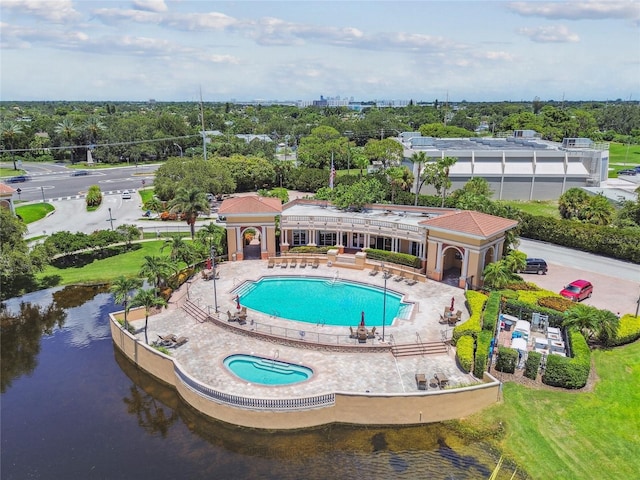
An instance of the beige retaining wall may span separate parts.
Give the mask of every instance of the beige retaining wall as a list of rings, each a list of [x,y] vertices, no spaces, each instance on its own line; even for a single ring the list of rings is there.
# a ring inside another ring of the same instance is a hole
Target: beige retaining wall
[[[499,400],[500,382],[486,372],[484,379],[485,383],[469,387],[402,394],[387,394],[335,393],[335,404],[303,410],[261,410],[231,406],[206,397],[186,385],[176,373],[174,360],[142,342],[121,328],[112,314],[110,328],[114,343],[133,363],[160,380],[175,387],[180,396],[190,405],[207,416],[233,424],[247,427],[269,429],[292,429],[312,427],[332,423],[343,423],[367,425],[405,425],[437,422],[465,417],[494,404]]]

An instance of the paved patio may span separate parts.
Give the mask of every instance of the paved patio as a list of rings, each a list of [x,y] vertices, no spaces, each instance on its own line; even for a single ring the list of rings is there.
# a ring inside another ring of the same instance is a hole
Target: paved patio
[[[335,392],[365,392],[393,394],[418,391],[414,375],[422,372],[429,380],[439,371],[448,378],[451,385],[466,385],[478,381],[459,369],[452,348],[448,354],[404,357],[395,358],[390,352],[371,352],[366,346],[355,352],[330,351],[318,345],[314,347],[309,346],[318,335],[348,340],[348,327],[323,326],[286,320],[249,310],[247,324],[237,328],[263,331],[269,325],[281,329],[286,327],[295,331],[305,330],[305,348],[286,345],[245,335],[209,322],[201,323],[178,307],[188,298],[206,312],[214,312],[214,282],[202,280],[199,276],[175,293],[169,308],[149,318],[148,341],[155,341],[159,336],[171,333],[190,338],[186,344],[171,350],[172,355],[191,376],[217,390],[232,394],[262,398],[302,397]],[[439,324],[439,317],[444,307],[450,305],[453,296],[457,307],[463,311],[463,321],[469,317],[464,305],[464,293],[461,289],[429,280],[412,285],[388,279],[386,288],[405,295],[404,301],[415,302],[411,318],[406,320],[397,319],[390,325],[385,325],[385,339],[388,343],[391,334],[396,344],[438,341],[450,338],[452,327]],[[218,307],[222,319],[226,321],[226,310],[235,311],[236,306],[233,291],[246,280],[257,280],[262,276],[285,275],[303,275],[359,281],[382,287],[384,283],[382,275],[370,276],[367,268],[363,271],[322,265],[317,268],[267,268],[267,262],[260,260],[241,261],[218,264],[219,278],[215,283]],[[311,380],[288,386],[266,386],[250,384],[236,377],[223,366],[222,362],[227,356],[236,353],[249,354],[307,366],[315,371]],[[369,340],[368,345],[384,345],[381,338],[382,328],[377,328],[375,340]],[[132,322],[133,326],[141,330],[145,319]],[[137,337],[144,341],[144,333],[140,332]],[[353,321],[354,328],[359,322],[359,318]],[[429,384],[429,390],[436,389]]]

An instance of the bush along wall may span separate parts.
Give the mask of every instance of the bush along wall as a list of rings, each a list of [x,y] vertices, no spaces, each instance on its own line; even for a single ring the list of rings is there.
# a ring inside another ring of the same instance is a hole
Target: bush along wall
[[[509,348],[500,346],[498,349],[498,355],[495,368],[498,371],[506,373],[514,373],[517,365],[518,359],[518,352],[514,349]]]
[[[414,268],[421,268],[421,262],[420,258],[413,255],[376,249],[365,249],[368,259],[373,260],[387,262],[407,266]]]
[[[454,327],[452,338],[452,344],[456,345],[458,340],[463,336],[469,335],[475,338],[482,328],[482,313],[486,302],[488,298],[486,295],[476,291],[468,290],[465,294],[467,300],[466,301],[471,314],[470,318],[466,321]]]
[[[615,338],[611,339],[607,342],[607,346],[618,346],[630,343],[640,338],[640,316],[630,315],[632,314],[625,314],[620,319]]]
[[[482,330],[478,335],[476,342],[474,369],[473,373],[476,378],[483,378],[484,372],[486,371],[489,360],[489,351],[493,337],[493,332],[488,330]]]
[[[533,380],[536,380],[540,365],[542,356],[539,352],[533,351],[528,353],[527,361],[525,361],[524,372],[524,376]]]
[[[570,389],[575,389],[582,388],[587,382],[590,370],[590,351],[587,343],[581,333],[574,329],[568,329],[568,338],[573,354],[573,358],[569,358],[556,355],[548,355],[545,370],[542,379],[544,384]]]
[[[473,366],[474,350],[474,337],[466,335],[458,339],[456,351],[457,358],[461,368],[467,373],[471,372]]]

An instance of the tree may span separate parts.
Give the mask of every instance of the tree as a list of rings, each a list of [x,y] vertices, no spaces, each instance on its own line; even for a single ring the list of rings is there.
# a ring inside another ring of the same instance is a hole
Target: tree
[[[363,178],[363,171],[369,167],[370,162],[368,157],[364,153],[361,148],[357,148],[352,150],[352,162],[354,166],[360,170],[360,177]]]
[[[177,212],[184,216],[187,224],[189,225],[191,233],[191,238],[195,239],[195,223],[200,212],[209,212],[209,203],[204,192],[197,188],[180,188],[176,193],[176,197],[171,201],[169,203],[170,211]]]
[[[2,123],[1,137],[3,142],[5,143],[9,150],[11,150],[14,148],[17,137],[23,133],[22,127],[19,123],[11,122],[7,121]],[[13,165],[14,170],[17,170],[17,167],[14,153],[12,153]]]
[[[511,250],[508,254],[504,259],[505,264],[511,272],[519,272],[525,269],[527,264],[526,260],[527,256],[526,253],[516,250]]]
[[[204,246],[208,255],[212,247],[215,249],[215,254],[225,251],[226,230],[222,227],[218,226],[213,223],[209,223],[209,224],[202,226],[198,231],[196,235],[197,240]]]
[[[601,193],[590,198],[587,205],[583,210],[582,215],[587,222],[597,225],[608,225],[611,221],[615,212],[614,208],[606,197]]]
[[[102,194],[99,185],[93,185],[89,187],[85,200],[88,207],[95,207],[100,205],[102,201]]]
[[[403,145],[397,141],[390,138],[380,140],[370,139],[364,147],[364,152],[371,161],[380,161],[385,169],[391,166],[399,165],[403,157]]]
[[[588,204],[589,202],[589,194],[585,191],[577,187],[575,188],[571,188],[559,197],[558,203],[558,207],[560,215],[563,219],[578,219],[582,218],[581,214]]]
[[[140,280],[132,278],[128,278],[124,276],[120,276],[114,280],[110,287],[110,290],[114,297],[115,302],[124,306],[124,328],[128,330],[128,325],[127,316],[132,296],[131,294],[132,290],[139,288],[141,284]]]
[[[131,224],[125,224],[117,226],[116,231],[122,235],[125,239],[127,246],[130,246],[133,240],[140,237],[140,232],[139,228],[135,225]]]
[[[493,289],[502,289],[511,279],[511,272],[507,263],[503,260],[493,262],[486,266],[483,272],[484,284],[486,286]]]
[[[94,116],[90,116],[87,120],[83,126],[88,143],[92,144],[96,143],[97,140],[100,133],[106,130],[105,126],[100,120],[100,119]]]
[[[70,151],[70,157],[71,163],[74,163],[73,150],[72,144],[74,139],[77,134],[77,129],[71,118],[65,117],[62,122],[58,123],[54,129],[55,133],[59,134],[64,139],[67,144],[71,146]]]
[[[148,255],[144,257],[144,262],[140,269],[139,274],[141,276],[148,279],[154,286],[154,290],[157,295],[157,290],[162,281],[167,279],[171,274],[175,273],[177,269],[175,265],[169,258],[160,256],[150,256]]]
[[[390,167],[386,172],[388,178],[390,182],[391,188],[391,203],[395,202],[396,191],[399,189],[404,191],[412,184],[413,180],[413,176],[409,169],[405,166],[400,167]]]
[[[183,238],[177,235],[174,235],[165,241],[161,249],[163,252],[166,248],[170,248],[170,258],[173,262],[182,261],[188,265],[192,263],[196,256],[191,244],[186,243]]]
[[[154,289],[139,289],[131,301],[131,307],[145,307],[145,325],[144,329],[145,333],[145,343],[149,343],[147,334],[148,326],[148,319],[151,309],[157,307],[163,307],[167,305],[167,303],[165,299],[161,297],[156,297]]]
[[[348,139],[342,135],[339,131],[330,126],[320,126],[312,129],[310,135],[304,137],[300,140],[297,155],[298,161],[304,166],[308,168],[315,168],[324,169],[330,167],[332,157],[337,170],[346,166]]]
[[[599,316],[598,309],[584,304],[578,304],[564,312],[563,327],[574,328],[579,330],[585,338],[588,341],[592,340],[599,329]]]
[[[597,336],[599,341],[604,345],[608,345],[616,338],[618,330],[620,324],[620,320],[618,316],[609,310],[598,310],[598,321]]]
[[[441,207],[444,207],[444,204],[447,190],[451,187],[452,183],[449,177],[449,170],[457,161],[457,157],[447,157],[449,156],[427,163],[425,166],[423,175],[427,184],[434,186],[438,195],[442,197]]]
[[[422,151],[416,152],[409,158],[413,165],[417,165],[417,169],[416,184],[414,206],[417,206],[418,204],[419,193],[426,180],[422,175],[423,171],[423,165],[425,165],[428,160],[426,153]]]

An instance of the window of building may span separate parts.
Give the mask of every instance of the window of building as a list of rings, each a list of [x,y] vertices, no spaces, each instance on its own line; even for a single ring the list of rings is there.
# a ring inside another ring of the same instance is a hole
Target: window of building
[[[307,245],[307,231],[305,230],[295,230],[294,229],[292,239],[293,237],[293,246],[303,246]]]
[[[318,234],[318,246],[332,246],[336,245],[336,233],[328,231],[320,231]]]

